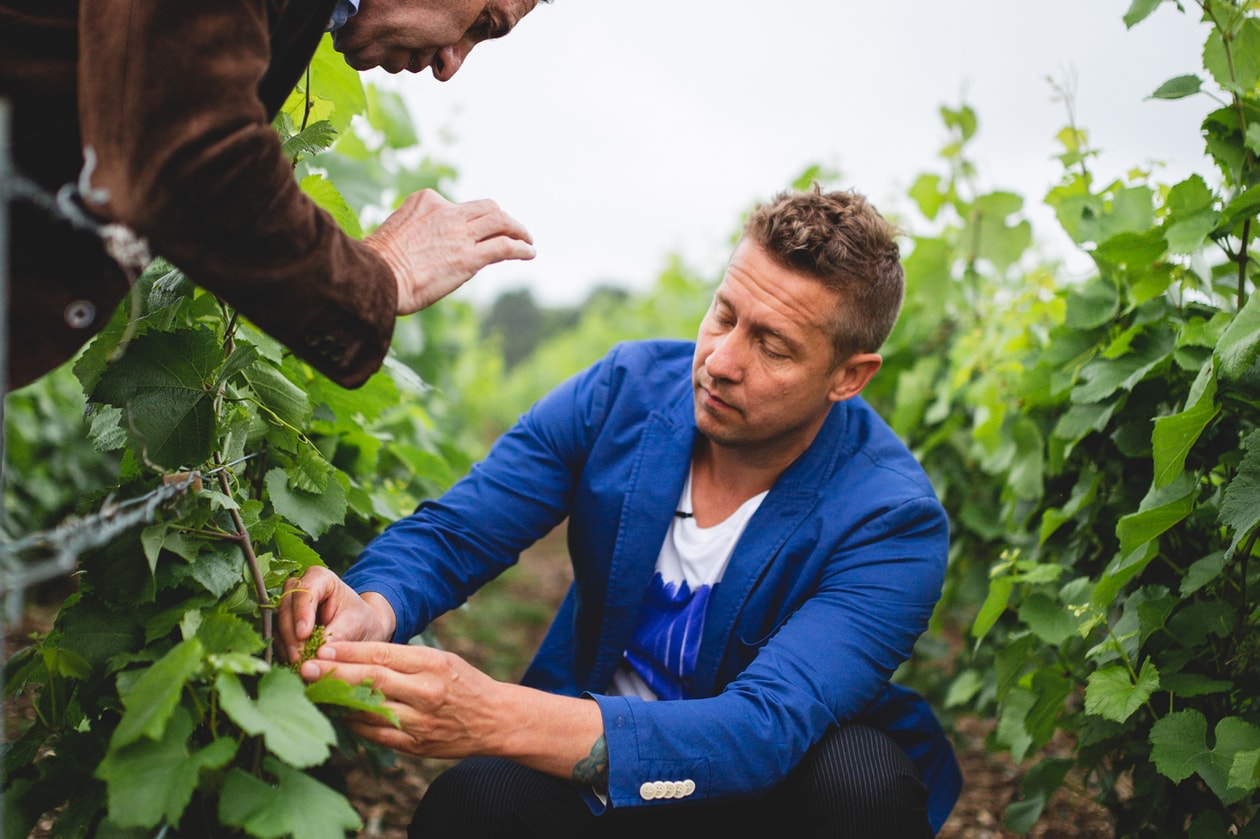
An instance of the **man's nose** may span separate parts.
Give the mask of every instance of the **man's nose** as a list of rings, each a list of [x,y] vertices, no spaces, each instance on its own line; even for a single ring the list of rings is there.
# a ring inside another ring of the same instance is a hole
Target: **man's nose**
[[[444,82],[450,80],[460,68],[466,58],[470,48],[466,48],[459,44],[454,44],[442,48],[435,54],[431,66],[433,76],[438,80]]]
[[[714,340],[711,351],[705,360],[705,367],[712,378],[732,381],[737,381],[740,377],[742,362],[739,356],[739,342],[734,337],[732,332],[718,337]]]

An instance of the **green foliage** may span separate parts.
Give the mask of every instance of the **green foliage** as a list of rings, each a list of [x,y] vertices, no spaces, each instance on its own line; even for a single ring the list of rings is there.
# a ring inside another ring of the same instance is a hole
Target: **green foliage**
[[[1037,254],[1023,196],[981,188],[969,150],[981,121],[968,106],[940,109],[947,135],[937,169],[913,179],[905,218],[907,298],[880,373],[865,392],[923,463],[952,519],[951,559],[944,596],[922,648],[929,659],[953,636],[968,639],[950,663],[916,661],[899,675],[928,691],[945,711],[982,713],[996,723],[988,745],[1029,764],[1006,826],[1028,833],[1062,784],[1083,782],[1115,815],[1118,835],[1255,835],[1260,829],[1260,680],[1255,546],[1260,526],[1260,306],[1254,294],[1256,216],[1260,209],[1260,22],[1253,2],[1199,2],[1207,28],[1200,70],[1170,78],[1151,97],[1209,102],[1201,123],[1209,169],[1167,185],[1144,169],[1102,179],[1087,131],[1071,123],[1056,136],[1064,173],[1043,200],[1096,270],[1069,283]],[[619,339],[693,336],[715,284],[672,259],[647,295],[596,295],[566,329],[547,323],[518,347],[522,322],[498,316],[507,362],[468,305],[453,301],[399,322],[387,368],[352,395],[331,384],[178,275],[157,265],[138,284],[135,322],[123,311],[74,366],[81,390],[64,371],[8,399],[7,527],[30,530],[94,508],[107,489],[118,499],[152,493],[177,470],[202,476],[146,527],[83,556],[79,591],[67,600],[50,635],[8,662],[8,691],[34,689],[35,723],[6,751],[7,831],[17,836],[58,806],[57,829],[68,836],[199,825],[256,836],[341,836],[359,821],[342,796],[315,777],[329,752],[350,741],[339,715],[381,707],[370,688],[325,680],[306,686],[267,658],[267,616],[287,575],[321,561],[340,570],[381,526],[456,480],[487,440],[560,380],[593,362]],[[303,188],[355,235],[413,190],[449,183],[449,167],[408,153],[416,136],[398,96],[368,89],[326,47],[277,122]],[[1183,8],[1176,0],[1131,0],[1125,26]],[[1052,739],[1075,744],[1070,759],[1043,756]]]
[[[1059,730],[1070,735],[1076,772],[1116,816],[1118,835],[1214,835],[1249,825],[1260,801],[1256,567],[1251,561],[1260,521],[1260,334],[1254,268],[1260,65],[1260,22],[1251,3],[1203,2],[1210,29],[1203,51],[1205,75],[1181,74],[1154,91],[1156,99],[1206,95],[1217,102],[1203,120],[1206,149],[1217,169],[1166,186],[1141,169],[1107,182],[1092,172],[1093,150],[1084,131],[1071,124],[1059,135],[1065,174],[1044,199],[1068,234],[1094,262],[1094,276],[1064,286],[1030,254],[1020,203],[1007,193],[978,193],[966,152],[976,123],[968,108],[943,111],[951,137],[941,155],[948,171],[919,177],[909,195],[936,234],[914,236],[907,259],[907,308],[885,352],[885,369],[867,392],[916,450],[953,518],[951,566],[936,626],[968,625],[974,645],[963,650],[938,694],[946,707],[971,709],[998,719],[989,745],[1031,761]],[[1025,784],[1025,798],[1007,811],[1007,827],[1028,832],[1065,774],[1062,767]],[[1160,0],[1135,0],[1124,21],[1132,27],[1156,10]]]
[[[8,478],[4,483],[3,528],[6,533],[17,534],[47,529],[78,510],[83,502],[91,501],[100,490],[111,484],[118,469],[118,455],[112,451],[101,452],[84,432],[85,421],[92,422],[93,416],[84,417],[85,399],[81,387],[69,368],[55,370],[35,384],[9,394],[4,405],[4,434],[5,468]]]
[[[711,299],[717,280],[699,277],[676,257],[671,256],[653,288],[646,293],[630,296],[598,291],[589,297],[572,327],[552,334],[536,346],[497,381],[489,381],[485,388],[469,388],[463,394],[472,414],[480,419],[486,434],[495,435],[507,429],[520,414],[564,379],[594,363],[619,341],[647,338],[693,338]]]
[[[361,820],[342,794],[316,777],[333,752],[358,743],[340,718],[353,710],[391,715],[371,688],[324,680],[309,685],[272,658],[272,616],[285,579],[316,563],[344,570],[367,539],[467,468],[461,441],[439,430],[430,411],[450,411],[414,371],[395,359],[353,394],[334,385],[160,260],[141,276],[129,301],[72,366],[47,379],[8,399],[10,521],[16,531],[49,526],[73,509],[108,522],[112,501],[151,499],[147,525],[84,537],[75,592],[64,601],[51,632],[7,662],[6,691],[29,694],[36,719],[5,752],[6,833],[25,836],[40,817],[53,812],[57,835],[167,834],[332,837],[357,829]],[[398,98],[362,89],[357,74],[324,44],[306,81],[276,122],[306,191],[357,236],[361,208],[390,206],[398,197],[381,183],[394,176],[419,184],[441,169],[428,163],[408,170],[399,158],[364,170],[343,163],[382,159],[350,128],[352,115],[365,112],[370,133],[397,145],[415,141],[414,130]],[[432,368],[446,345],[421,345],[417,323],[409,326],[412,362]],[[315,165],[341,170],[336,187]],[[325,151],[334,142],[351,156]]]

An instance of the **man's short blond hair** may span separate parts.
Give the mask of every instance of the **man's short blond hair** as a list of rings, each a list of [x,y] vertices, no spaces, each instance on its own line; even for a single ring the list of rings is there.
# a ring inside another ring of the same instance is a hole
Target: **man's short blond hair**
[[[840,297],[833,320],[833,338],[837,363],[857,352],[876,352],[893,329],[904,298],[904,272],[896,239],[899,232],[862,195],[847,191],[823,192],[817,184],[807,192],[786,191],[756,208],[746,223],[742,234],[784,268],[815,279],[837,292]]]

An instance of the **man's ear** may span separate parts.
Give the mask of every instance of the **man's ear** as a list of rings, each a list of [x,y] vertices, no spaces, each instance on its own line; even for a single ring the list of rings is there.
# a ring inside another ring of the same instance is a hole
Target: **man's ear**
[[[882,366],[882,356],[876,353],[855,353],[838,365],[832,374],[832,387],[829,395],[831,400],[837,402],[849,399],[859,394]]]

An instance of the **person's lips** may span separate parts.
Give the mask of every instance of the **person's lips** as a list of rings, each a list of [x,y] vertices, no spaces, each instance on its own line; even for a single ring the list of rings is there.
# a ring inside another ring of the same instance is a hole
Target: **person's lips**
[[[720,411],[722,410],[735,411],[739,410],[732,403],[724,399],[708,387],[701,385],[702,400],[705,405],[711,409]]]

